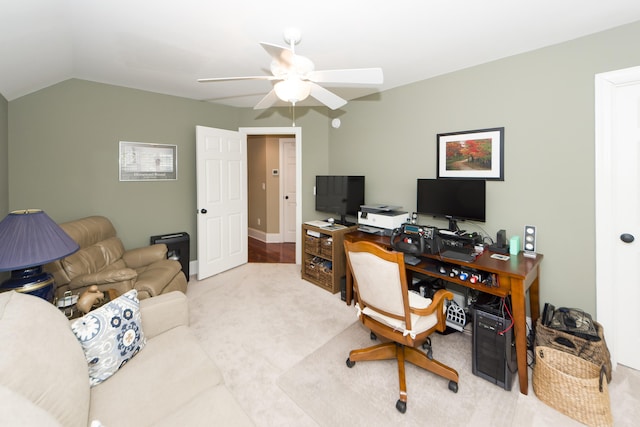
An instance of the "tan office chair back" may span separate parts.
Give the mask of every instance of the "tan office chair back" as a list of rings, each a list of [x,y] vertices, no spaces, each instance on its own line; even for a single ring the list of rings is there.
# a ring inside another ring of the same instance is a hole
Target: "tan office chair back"
[[[403,254],[386,251],[374,244],[367,242],[359,242],[352,244],[348,241],[348,263],[354,277],[354,285],[361,311],[367,307],[391,317],[409,322],[406,327],[410,328],[410,323],[408,294]]]

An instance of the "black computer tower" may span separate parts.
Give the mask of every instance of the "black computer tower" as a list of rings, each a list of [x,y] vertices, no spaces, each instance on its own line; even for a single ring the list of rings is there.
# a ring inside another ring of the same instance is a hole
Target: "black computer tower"
[[[182,232],[150,237],[150,244],[157,244],[164,243],[167,247],[167,258],[176,260],[180,262],[182,270],[186,277],[187,281],[189,281],[190,275],[189,265],[190,259],[190,238],[188,233]]]
[[[509,328],[513,320],[506,315],[490,307],[472,306],[473,331],[472,358],[472,370],[473,374],[483,378],[507,390],[511,390],[517,368],[515,348],[513,337],[513,328]]]

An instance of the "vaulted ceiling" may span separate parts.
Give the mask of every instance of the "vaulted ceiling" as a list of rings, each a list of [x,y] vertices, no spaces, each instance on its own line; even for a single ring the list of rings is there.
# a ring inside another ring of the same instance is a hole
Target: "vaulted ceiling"
[[[270,81],[240,81],[197,83],[198,78],[269,74],[270,58],[258,42],[266,42],[284,46],[283,31],[290,27],[298,28],[303,36],[295,51],[312,59],[317,69],[382,67],[385,81],[382,85],[350,87],[324,85],[347,100],[505,57],[543,47],[640,20],[640,1],[636,0],[327,0],[320,2],[293,0],[0,0],[0,94],[10,101],[71,77],[240,107],[252,107],[273,87]],[[311,98],[300,105],[315,105]]]

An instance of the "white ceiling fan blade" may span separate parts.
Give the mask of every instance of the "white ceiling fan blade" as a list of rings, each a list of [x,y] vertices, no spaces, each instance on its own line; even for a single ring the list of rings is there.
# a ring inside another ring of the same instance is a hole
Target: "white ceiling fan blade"
[[[381,68],[363,68],[361,69],[323,70],[309,72],[306,77],[313,82],[349,83],[360,84],[383,84],[383,72]]]
[[[312,82],[308,82],[311,88],[310,95],[314,98],[333,110],[337,109],[345,105],[348,102],[326,89]]]
[[[278,78],[274,76],[245,76],[243,77],[233,77],[211,78],[206,78],[198,79],[197,81],[202,83],[205,82],[231,81],[236,80],[274,80]]]
[[[260,44],[272,58],[281,64],[287,66],[291,66],[293,62],[294,53],[290,49],[272,44],[263,42],[260,42]]]
[[[261,109],[265,109],[270,107],[278,101],[278,98],[275,92],[275,90],[272,90],[254,106],[254,110]]]

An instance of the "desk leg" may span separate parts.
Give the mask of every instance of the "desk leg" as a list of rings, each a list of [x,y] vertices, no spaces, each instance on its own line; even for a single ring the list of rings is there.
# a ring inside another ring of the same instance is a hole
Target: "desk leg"
[[[536,276],[529,289],[530,308],[530,312],[532,323],[532,328],[535,328],[538,319],[540,314],[539,291],[539,268],[536,275]]]
[[[527,345],[526,338],[527,334],[526,319],[526,308],[524,288],[524,281],[512,279],[511,287],[512,307],[514,322],[514,326],[515,342],[519,381],[521,394],[528,395],[528,380],[527,357]]]

